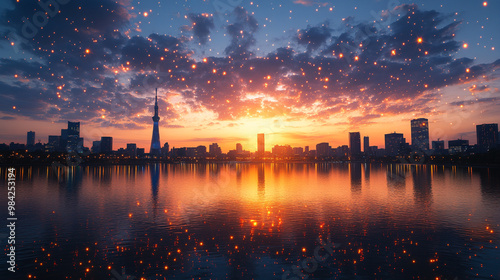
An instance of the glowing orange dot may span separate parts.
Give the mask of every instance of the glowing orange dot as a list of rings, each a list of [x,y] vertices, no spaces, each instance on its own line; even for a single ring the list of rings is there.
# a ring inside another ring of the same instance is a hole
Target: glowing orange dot
[[[207,58],[203,58],[203,62],[206,63],[207,62]]]
[[[306,252],[306,248],[302,248],[302,252]]]
[[[483,2],[483,6],[485,6],[485,7],[489,4],[486,2],[487,1]]]
[[[392,55],[396,55],[396,50],[392,50],[391,53]]]
[[[339,58],[342,58],[343,56],[343,54],[341,52],[339,55]]]
[[[466,72],[469,73],[470,71],[469,67],[468,69],[467,67]]]
[[[85,52],[85,53],[89,54],[90,53],[90,49],[86,49]]]
[[[192,69],[196,69],[196,64],[193,64],[192,67]]]
[[[253,222],[253,225],[256,226],[257,226],[258,223],[257,222]]]
[[[143,14],[145,18],[146,17],[149,15],[148,12],[144,12]]]
[[[464,43],[463,46],[463,48],[468,48],[468,44],[466,43]]]
[[[359,59],[358,55],[357,57],[356,55],[354,59],[356,60],[354,61],[356,61],[360,60]]]
[[[13,106],[13,109],[16,109],[16,106]]]
[[[423,41],[423,40],[420,36],[417,40],[418,43],[422,43]]]
[[[215,69],[213,69],[213,73],[216,73],[218,71]]]

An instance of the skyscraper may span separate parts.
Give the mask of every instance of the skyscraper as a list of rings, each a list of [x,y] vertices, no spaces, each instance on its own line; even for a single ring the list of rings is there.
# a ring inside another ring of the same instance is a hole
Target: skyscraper
[[[258,147],[258,152],[257,150],[258,155],[263,156],[265,152],[265,135],[262,133],[257,135]]]
[[[495,147],[496,147],[498,140],[498,124],[482,124],[476,126],[477,142],[479,149],[483,151],[487,151]]]
[[[240,154],[243,152],[242,145],[241,143],[237,143],[236,146],[236,151],[239,155]]]
[[[370,150],[369,139],[369,137],[368,136],[364,136],[364,142],[363,140],[364,149],[365,150],[363,150],[365,154],[368,154]]]
[[[428,119],[422,118],[418,118],[420,119],[415,119],[411,120],[411,130],[412,148],[418,150],[429,150],[429,134]]]
[[[222,154],[221,148],[219,147],[217,143],[211,143],[213,144],[209,145],[209,154],[212,156],[218,156]]]
[[[390,156],[395,156],[400,154],[403,148],[404,142],[405,144],[405,139],[402,134],[394,132],[395,133],[385,134],[385,146],[386,154]]]
[[[80,122],[72,122],[68,121],[68,127],[67,132],[68,136],[73,136],[80,137]]]
[[[155,104],[154,108],[155,114],[152,118],[154,123],[151,143],[150,152],[151,155],[160,156],[161,154],[161,150],[159,134],[159,128],[158,123],[160,119],[158,115],[158,109],[157,94],[157,90],[156,88],[155,99]]]
[[[101,137],[100,146],[100,152],[103,153],[110,153],[113,151],[112,146],[113,138],[111,137]]]
[[[350,155],[353,156],[359,155],[361,152],[361,146],[360,133],[358,132],[350,132],[349,135],[349,141]]]
[[[27,133],[27,146],[34,146],[35,142],[35,133],[36,132],[30,131],[28,132]]]

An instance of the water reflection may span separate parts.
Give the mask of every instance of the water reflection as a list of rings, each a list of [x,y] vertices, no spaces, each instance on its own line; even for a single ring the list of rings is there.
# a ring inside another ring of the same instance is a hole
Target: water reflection
[[[24,279],[29,275],[42,279],[112,279],[111,270],[120,271],[125,267],[128,274],[136,278],[155,279],[301,279],[299,272],[283,278],[284,272],[314,257],[315,249],[329,236],[332,241],[341,245],[330,252],[327,260],[318,264],[318,268],[298,271],[310,279],[437,279],[472,278],[499,279],[500,211],[500,174],[497,170],[405,165],[334,164],[330,163],[304,164],[211,164],[199,164],[87,167],[55,170],[31,169],[23,171],[17,202],[24,219],[17,230],[25,237],[19,248],[19,266],[24,272],[18,277]]]
[[[431,169],[432,167],[424,165],[423,166],[415,165],[411,166],[413,186],[415,201],[419,204],[427,206],[432,202],[432,184]]]
[[[361,192],[362,186],[361,182],[362,178],[362,174],[361,163],[350,163],[349,166],[350,180],[351,186],[351,190],[352,194]]]

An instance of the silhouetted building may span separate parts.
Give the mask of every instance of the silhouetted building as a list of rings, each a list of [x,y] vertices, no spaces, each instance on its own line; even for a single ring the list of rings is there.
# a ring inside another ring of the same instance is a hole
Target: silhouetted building
[[[145,149],[143,148],[137,148],[137,157],[141,158],[142,157],[145,155]]]
[[[370,154],[369,136],[368,138],[368,136],[364,136],[363,143],[363,150],[366,154]]]
[[[30,147],[34,146],[35,144],[35,132],[31,131],[27,132],[27,146]]]
[[[452,154],[463,153],[468,151],[469,149],[469,141],[467,140],[457,139],[459,140],[452,140],[448,141],[448,145],[449,153]]]
[[[293,151],[294,156],[303,156],[304,152],[302,147],[295,147],[294,146]]]
[[[320,143],[316,145],[316,157],[319,158],[329,157],[330,156],[331,148],[329,144],[330,143]]]
[[[438,150],[444,150],[445,148],[445,144],[444,140],[438,140],[436,141],[432,141],[432,149],[437,151]]]
[[[395,133],[385,134],[385,149],[386,155],[391,156],[395,156],[401,154],[404,147],[405,141],[406,143],[404,136],[403,138],[403,134],[393,132]]]
[[[73,136],[80,137],[80,122],[72,122],[68,121],[68,127],[67,132],[68,136]]]
[[[310,150],[309,146],[305,146],[304,152],[306,156],[308,156],[310,151]]]
[[[100,153],[111,153],[113,150],[112,144],[113,140],[113,138],[111,137],[101,137],[100,146]]]
[[[288,145],[282,145],[284,146],[279,145],[275,145],[272,149],[272,152],[273,156],[282,157],[288,157],[293,156],[293,149]]]
[[[168,142],[165,142],[162,148],[161,149],[161,155],[164,156],[168,156],[170,149],[169,151],[169,146]]]
[[[212,143],[209,147],[209,152],[210,156],[218,156],[222,154],[221,149],[218,145],[217,143]]]
[[[206,146],[199,145],[201,146],[196,147],[196,152],[198,157],[206,157],[207,151],[207,150]]]
[[[350,150],[348,146],[349,145],[347,145],[338,146],[338,147],[332,151],[333,155],[338,158],[344,158],[348,157]]]
[[[236,146],[236,153],[241,154],[243,152],[242,145],[243,144],[237,143]]]
[[[350,155],[352,156],[356,156],[361,154],[361,146],[360,133],[358,132],[350,132],[349,135],[349,141]]]
[[[128,156],[132,157],[136,157],[137,155],[137,145],[134,143],[128,143],[126,147],[126,151],[128,155]]]
[[[265,152],[265,135],[262,133],[257,135],[258,148],[257,153],[259,156],[263,156]]]
[[[478,147],[480,151],[487,151],[496,147],[497,146],[498,138],[498,124],[482,124],[476,126],[477,142]]]
[[[61,151],[60,144],[61,140],[61,136],[48,135],[48,142],[45,149],[48,153],[49,152]]]
[[[101,149],[101,141],[93,141],[93,144],[91,150],[92,153],[100,153]]]
[[[420,119],[415,119],[411,120],[411,130],[412,148],[416,150],[429,150],[429,132],[428,119],[422,118],[418,118]]]
[[[150,152],[148,152],[152,155],[159,156],[161,155],[161,148],[160,144],[159,127],[158,123],[160,119],[160,118],[158,114],[158,107],[157,94],[157,90],[156,88],[155,97],[154,115],[152,118],[154,123],[153,130],[152,139],[151,141]]]

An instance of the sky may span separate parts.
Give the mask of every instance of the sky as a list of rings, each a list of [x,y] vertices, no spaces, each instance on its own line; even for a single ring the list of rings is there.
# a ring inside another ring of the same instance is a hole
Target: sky
[[[384,146],[384,133],[402,132],[410,143],[410,119],[428,117],[431,140],[469,139],[471,144],[476,144],[475,124],[499,123],[500,43],[498,34],[500,1],[384,1],[315,1],[311,0],[245,1],[240,0],[158,1],[63,0],[29,1],[18,0],[0,2],[0,143],[26,142],[26,131],[36,131],[36,140],[46,144],[48,135],[58,135],[69,121],[80,121],[86,147],[103,136],[112,136],[114,150],[134,142],[148,151],[152,135],[155,88],[158,88],[161,144],[168,142],[170,147],[205,146],[217,141],[225,153],[240,142],[245,150],[256,151],[258,133],[266,133],[266,151],[277,144],[297,147],[327,142],[333,147],[348,144],[348,132],[357,131],[370,138],[370,145]]]

